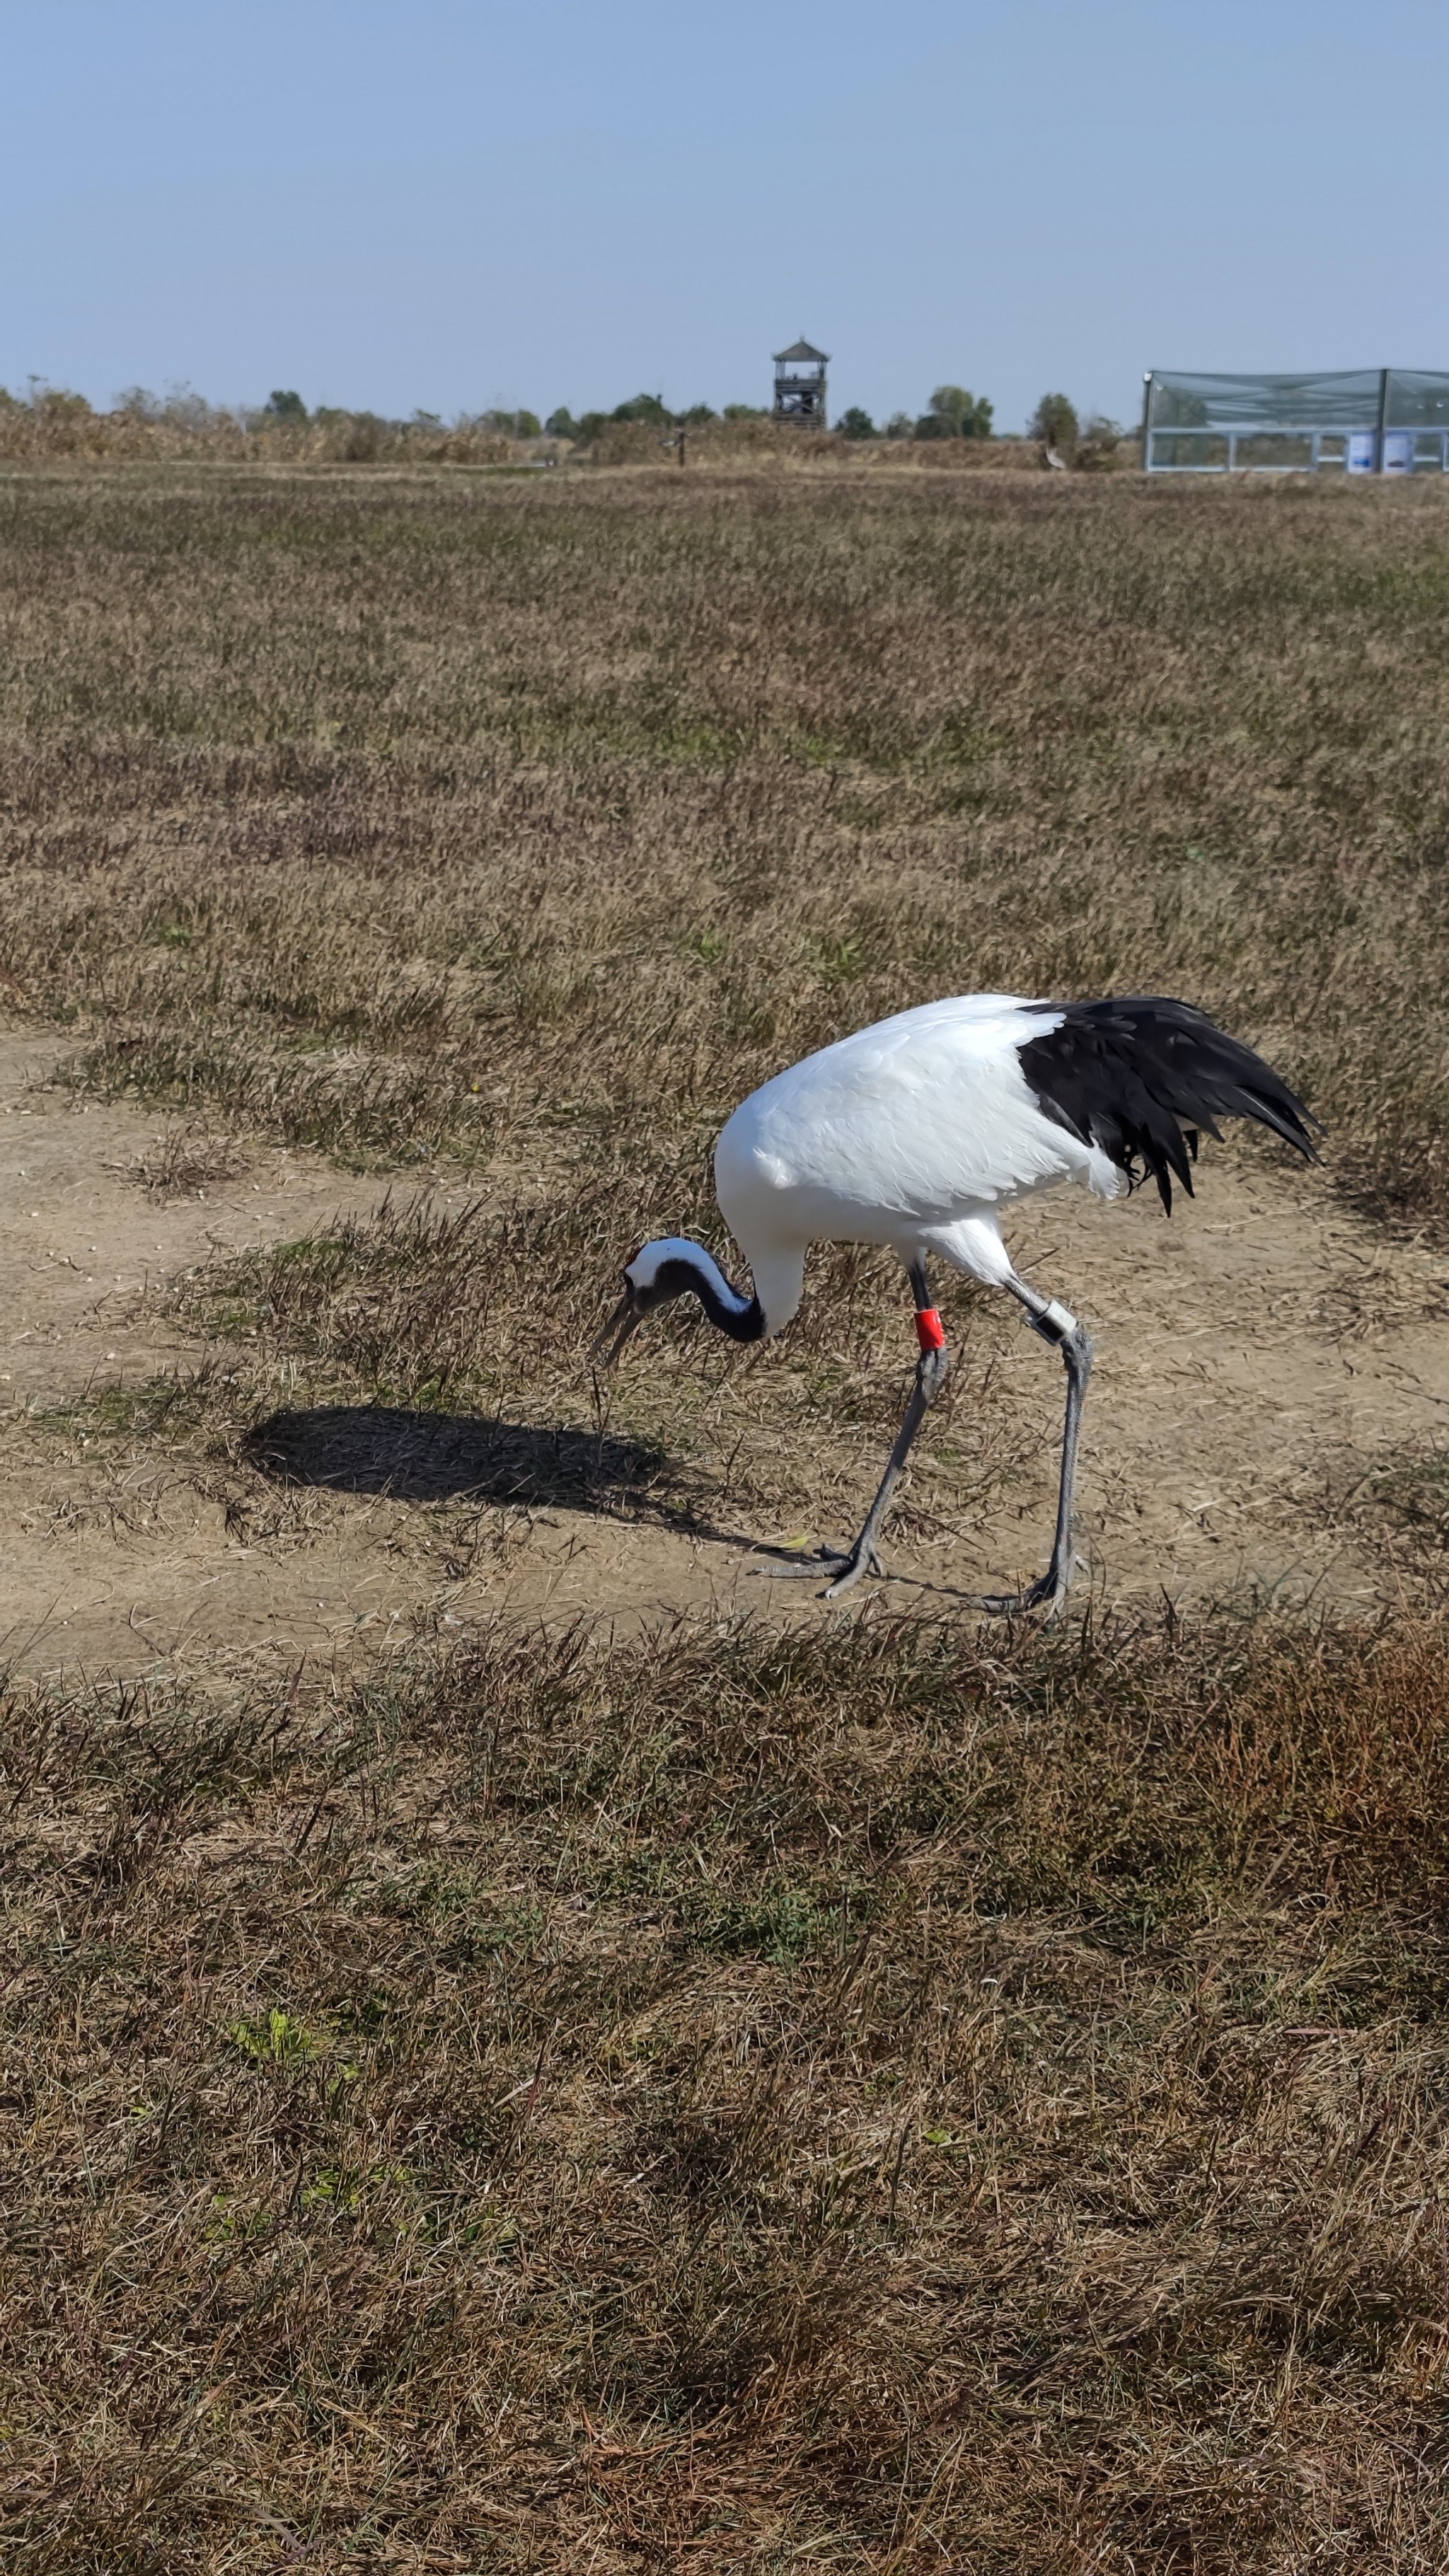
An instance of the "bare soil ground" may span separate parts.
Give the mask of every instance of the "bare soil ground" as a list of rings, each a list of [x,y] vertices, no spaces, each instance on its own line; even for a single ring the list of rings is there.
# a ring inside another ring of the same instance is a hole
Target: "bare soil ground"
[[[191,1454],[132,1430],[120,1441],[95,1435],[116,1393],[194,1377],[204,1349],[171,1310],[174,1283],[238,1252],[293,1240],[381,1202],[387,1186],[285,1146],[210,1151],[178,1119],[45,1087],[62,1048],[14,1031],[0,1038],[0,1287],[3,1291],[5,1654],[15,1672],[122,1674],[348,1651],[485,1618],[605,1619],[627,1632],[679,1611],[820,1617],[812,1590],[758,1580],[756,1545],[848,1536],[849,1484],[816,1482],[800,1525],[753,1527],[722,1484],[710,1515],[609,1511],[567,1489],[526,1505],[491,1500],[502,1436],[495,1422],[338,1406],[302,1416],[285,1477],[244,1459]],[[1449,1278],[1444,1257],[1385,1237],[1333,1199],[1326,1175],[1302,1175],[1273,1158],[1209,1150],[1199,1195],[1165,1223],[1153,1197],[1111,1210],[1063,1193],[1020,1212],[1015,1236],[1031,1270],[1089,1320],[1099,1347],[1084,1461],[1082,1543],[1096,1597],[1113,1605],[1165,1595],[1177,1605],[1307,1603],[1363,1614],[1433,1582],[1384,1497],[1449,1447]],[[1049,1544],[1059,1391],[1056,1368],[1012,1316],[978,1308],[960,1354],[954,1416],[978,1412],[1006,1462],[985,1497],[956,1493],[929,1426],[913,1490],[918,1509],[890,1545],[890,1606],[947,1613],[962,1594],[1036,1568]],[[867,1500],[878,1445],[860,1439],[858,1505]],[[513,1427],[545,1448],[561,1427],[544,1418]],[[629,1367],[650,1369],[650,1345],[637,1343]]]

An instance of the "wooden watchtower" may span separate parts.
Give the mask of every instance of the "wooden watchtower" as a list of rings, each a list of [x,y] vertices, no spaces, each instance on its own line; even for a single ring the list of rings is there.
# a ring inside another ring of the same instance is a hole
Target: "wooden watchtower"
[[[774,378],[773,417],[813,429],[827,428],[827,377],[828,355],[802,339],[774,356]]]

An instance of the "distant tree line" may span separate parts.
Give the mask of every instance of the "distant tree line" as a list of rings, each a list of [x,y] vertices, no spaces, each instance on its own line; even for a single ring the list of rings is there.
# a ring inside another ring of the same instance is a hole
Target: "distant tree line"
[[[916,418],[902,410],[894,413],[879,430],[870,414],[859,407],[850,407],[836,425],[845,438],[861,442],[883,436],[893,439],[987,439],[993,434],[993,406],[988,399],[975,397],[966,388],[942,384],[932,393],[927,411]]]
[[[610,427],[632,424],[658,428],[661,433],[767,416],[763,408],[741,403],[726,404],[720,412],[702,402],[680,411],[670,411],[659,394],[639,393],[608,412],[597,410],[586,411],[576,419],[565,405],[551,413],[544,424],[546,435],[590,445]]]
[[[735,402],[716,410],[705,402],[672,412],[658,394],[640,393],[609,411],[587,411],[576,418],[566,406],[551,413],[543,425],[548,435],[590,445],[611,427],[632,424],[657,427],[661,432],[769,417],[768,407]],[[956,386],[938,386],[924,416],[896,412],[879,432],[869,414],[857,406],[847,409],[836,425],[838,432],[850,440],[872,439],[880,435],[896,438],[989,438],[992,434],[992,403]]]
[[[517,439],[533,439],[542,436],[590,445],[610,427],[633,424],[659,428],[660,432],[766,416],[762,408],[740,403],[726,404],[721,412],[701,402],[681,411],[671,411],[658,394],[640,393],[607,411],[589,410],[575,418],[568,406],[560,406],[541,421],[533,411],[492,408],[465,418],[469,429]],[[311,422],[325,426],[350,415],[320,407],[310,415],[301,396],[293,390],[274,390],[263,409],[265,418],[302,425]],[[443,425],[438,414],[419,410],[413,413],[411,423],[388,424],[397,427],[439,428]]]
[[[509,462],[519,444],[549,440],[618,460],[648,454],[651,432],[684,452],[682,433],[711,426],[769,422],[767,407],[743,403],[670,409],[660,394],[641,392],[607,411],[557,408],[542,422],[532,410],[494,407],[444,423],[439,413],[418,409],[406,421],[322,404],[311,411],[297,389],[275,389],[260,408],[234,410],[212,406],[186,385],[159,397],[137,386],[117,395],[111,414],[96,414],[85,397],[32,379],[24,396],[0,390],[0,446],[7,452],[142,452],[137,440],[175,452],[306,453],[359,461],[401,454],[464,462]],[[878,427],[867,411],[852,405],[834,423],[837,437],[847,442],[989,441],[995,436],[993,404],[958,385],[938,385],[921,415],[898,411]],[[1038,443],[1041,464],[1056,469],[1105,467],[1120,463],[1124,432],[1099,415],[1082,422],[1065,393],[1043,394],[1027,424],[1026,439]],[[551,463],[556,450],[528,461]]]
[[[31,377],[26,391],[16,395],[0,385],[0,454],[8,458],[49,455],[263,457],[369,462],[387,458],[500,466],[518,462],[519,442],[539,438],[537,418],[525,412],[462,419],[445,426],[437,415],[418,411],[407,421],[388,420],[370,412],[322,406],[311,412],[295,389],[276,389],[264,405],[233,408],[213,405],[187,386],[172,387],[163,397],[135,385],[117,395],[109,411],[96,411],[83,395]],[[547,454],[529,461],[552,462]]]
[[[294,390],[274,390],[263,407],[262,417],[282,423],[331,427],[347,420],[374,420],[376,415],[320,405],[310,414],[302,397]],[[528,440],[545,434],[537,415],[526,409],[510,410],[491,408],[477,414],[461,415],[459,425],[477,433]],[[416,408],[409,421],[380,424],[395,430],[411,428],[440,431],[445,425],[440,414]]]
[[[916,417],[897,411],[879,428],[867,411],[855,406],[847,409],[836,424],[839,433],[852,442],[883,438],[905,440],[988,439],[995,435],[993,403],[957,385],[937,386],[925,413]],[[1062,392],[1043,395],[1027,424],[1026,437],[1040,443],[1046,461],[1067,466],[1084,466],[1108,462],[1125,435],[1117,424],[1095,414],[1082,424],[1072,403]]]
[[[629,425],[655,428],[661,433],[769,417],[767,407],[731,402],[718,410],[703,402],[671,411],[660,394],[641,392],[609,410],[588,410],[575,417],[567,406],[556,407],[542,422],[530,409],[491,409],[459,418],[458,428],[520,440],[547,437],[580,445],[593,445],[608,429]],[[847,407],[835,425],[846,440],[985,440],[994,437],[994,404],[958,385],[942,384],[934,390],[924,414],[896,411],[881,426],[860,406]],[[1026,437],[1037,441],[1052,459],[1067,465],[1086,462],[1118,445],[1124,434],[1117,424],[1095,414],[1083,423],[1065,393],[1043,394],[1027,424]],[[372,421],[374,416],[320,406],[311,414],[296,390],[276,390],[263,408],[261,419],[326,428],[349,420]],[[439,414],[418,410],[407,423],[376,423],[379,428],[441,430]],[[119,398],[118,407],[139,412],[154,404],[154,398],[135,392]]]

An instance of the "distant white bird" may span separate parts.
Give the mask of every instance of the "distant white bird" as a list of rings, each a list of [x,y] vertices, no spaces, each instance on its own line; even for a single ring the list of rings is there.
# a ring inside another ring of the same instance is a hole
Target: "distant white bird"
[[[999,1234],[1001,1208],[1046,1185],[1075,1179],[1106,1200],[1151,1176],[1170,1216],[1174,1176],[1189,1193],[1200,1129],[1217,1138],[1219,1117],[1248,1116],[1313,1160],[1308,1112],[1267,1064],[1184,1001],[1139,996],[1062,1004],[990,993],[942,1000],[902,1013],[823,1049],[767,1082],[734,1111],[717,1141],[715,1168],[717,1203],[752,1272],[753,1294],[734,1288],[706,1248],[680,1237],[650,1241],[625,1266],[623,1298],[595,1347],[610,1365],[642,1320],[679,1294],[692,1291],[715,1327],[740,1343],[769,1339],[793,1318],[802,1296],[806,1251],[817,1240],[887,1245],[901,1257],[913,1288],[920,1355],[914,1389],[880,1487],[853,1548],[782,1560],[768,1571],[832,1577],[825,1598],[838,1598],[868,1571],[884,1572],[876,1546],[884,1515],[917,1431],[951,1365],[925,1270],[930,1255],[1017,1298],[1036,1333],[1062,1352],[1068,1388],[1055,1538],[1048,1572],[1024,1593],[983,1597],[978,1606],[1007,1613],[1062,1601],[1074,1570],[1072,1538],[1076,1457],[1093,1344],[1075,1316],[1017,1276]]]

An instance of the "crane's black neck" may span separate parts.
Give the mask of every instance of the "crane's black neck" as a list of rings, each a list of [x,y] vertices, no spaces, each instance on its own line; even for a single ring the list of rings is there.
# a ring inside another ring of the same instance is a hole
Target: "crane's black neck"
[[[662,1304],[686,1292],[696,1295],[710,1324],[733,1340],[748,1344],[764,1338],[765,1316],[757,1294],[747,1298],[730,1282],[705,1247],[678,1238],[646,1247],[631,1270],[649,1262],[648,1275],[639,1283],[651,1304]]]

